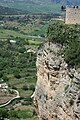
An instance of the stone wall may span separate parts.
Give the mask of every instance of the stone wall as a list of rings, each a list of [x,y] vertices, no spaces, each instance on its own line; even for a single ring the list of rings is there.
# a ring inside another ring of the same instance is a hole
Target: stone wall
[[[80,24],[80,8],[66,8],[66,16],[65,23],[68,24]]]

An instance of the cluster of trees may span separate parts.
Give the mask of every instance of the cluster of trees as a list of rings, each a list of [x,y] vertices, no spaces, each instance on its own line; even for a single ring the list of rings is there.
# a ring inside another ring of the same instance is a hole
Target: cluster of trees
[[[27,49],[29,49],[29,45],[27,44],[27,40],[23,40],[19,38],[16,38],[16,43],[11,43],[9,39],[5,41],[1,41],[0,44],[0,82],[2,83],[3,81],[8,83],[9,87],[13,89],[17,89],[19,92],[21,97],[15,101],[12,101],[15,103],[12,103],[13,105],[17,103],[21,103],[22,107],[24,105],[33,105],[33,101],[31,97],[30,97],[33,92],[35,89],[36,73],[36,53],[27,53]],[[10,106],[9,110],[8,110],[5,108],[1,108],[0,111],[0,120],[3,120],[7,118],[12,120],[13,119],[19,119],[34,118],[32,117],[36,116],[36,112],[32,109],[30,112],[25,110],[19,111],[11,110],[14,108]],[[28,93],[28,94],[23,95],[24,92]],[[19,82],[20,84],[21,82],[20,86],[17,86]],[[14,83],[12,83],[10,82],[14,80]],[[10,91],[11,93],[13,92],[11,91]],[[11,77],[8,76],[10,75]],[[28,47],[25,47],[26,46]],[[28,92],[29,90],[29,93]],[[23,101],[20,101],[21,100]]]
[[[23,11],[19,9],[10,8],[8,7],[0,6],[0,15],[15,15],[16,14],[17,15],[26,13],[25,14],[28,12],[24,11]]]
[[[80,67],[80,25],[67,25],[60,21],[57,21],[55,22],[49,26],[47,33],[48,39],[50,41],[61,44],[65,46],[65,48],[63,52],[65,57],[65,59],[68,64],[69,65],[73,67],[74,66],[76,67]]]
[[[27,115],[27,118],[31,118],[36,115],[36,113],[34,109],[33,110],[28,112],[27,110],[22,111],[20,110],[17,111],[13,110],[9,110],[5,108],[0,108],[0,120],[5,120],[6,118],[11,119],[19,119],[20,120],[22,117],[22,119],[26,118]]]
[[[29,85],[31,86],[25,85],[24,84],[22,89],[25,90],[32,90],[34,93],[35,87],[35,85]]]
[[[5,26],[1,27],[1,28],[9,30],[19,31],[18,27],[8,26]]]
[[[26,48],[25,49],[24,44],[26,44],[26,41],[20,40],[21,41],[17,40],[17,41],[15,45],[14,45],[9,42],[10,40],[5,41],[7,42],[3,41],[5,42],[1,41],[0,44],[0,83],[2,79],[6,82],[10,79],[6,76],[8,76],[8,74],[13,74],[16,79],[19,79],[23,77],[27,77],[27,78],[33,75],[33,78],[35,74],[35,70],[31,71],[28,71],[28,69],[30,69],[35,68],[36,54],[31,53],[27,53]],[[22,75],[22,73],[24,73],[25,71],[25,76]],[[34,89],[34,88],[35,87],[31,88]]]

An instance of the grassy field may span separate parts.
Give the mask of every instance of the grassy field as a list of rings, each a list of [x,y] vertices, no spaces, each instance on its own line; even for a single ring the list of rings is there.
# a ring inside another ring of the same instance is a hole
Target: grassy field
[[[31,12],[32,13],[55,13],[59,12],[60,14],[60,6],[62,5],[58,4],[49,4],[51,3],[47,4],[46,3],[44,4],[40,4],[26,3],[25,2],[21,3],[17,2],[11,3],[6,2],[8,3],[1,3],[0,1],[0,5],[3,6],[13,8],[19,9]]]

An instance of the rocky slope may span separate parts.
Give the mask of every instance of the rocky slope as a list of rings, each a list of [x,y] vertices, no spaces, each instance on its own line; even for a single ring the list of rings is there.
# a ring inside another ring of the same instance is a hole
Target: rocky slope
[[[46,43],[45,43],[41,49],[39,49],[37,57],[37,79],[38,79],[37,81],[34,98],[34,102],[36,109],[36,110],[38,114],[39,120],[80,120],[80,73],[79,68],[77,72],[75,69],[69,68],[67,64],[64,60],[64,56],[61,53],[62,49],[63,49],[61,45],[48,42]]]

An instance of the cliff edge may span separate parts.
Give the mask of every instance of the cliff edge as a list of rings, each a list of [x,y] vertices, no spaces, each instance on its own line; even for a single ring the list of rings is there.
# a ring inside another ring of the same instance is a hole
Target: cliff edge
[[[34,98],[34,102],[36,109],[36,110],[38,114],[39,120],[80,120],[80,73],[79,68],[77,72],[74,68],[69,68],[67,64],[64,59],[64,56],[61,51],[63,50],[62,45],[55,43],[57,44],[50,42],[46,42],[39,50],[37,54],[37,60],[36,64],[37,68],[37,81]]]

